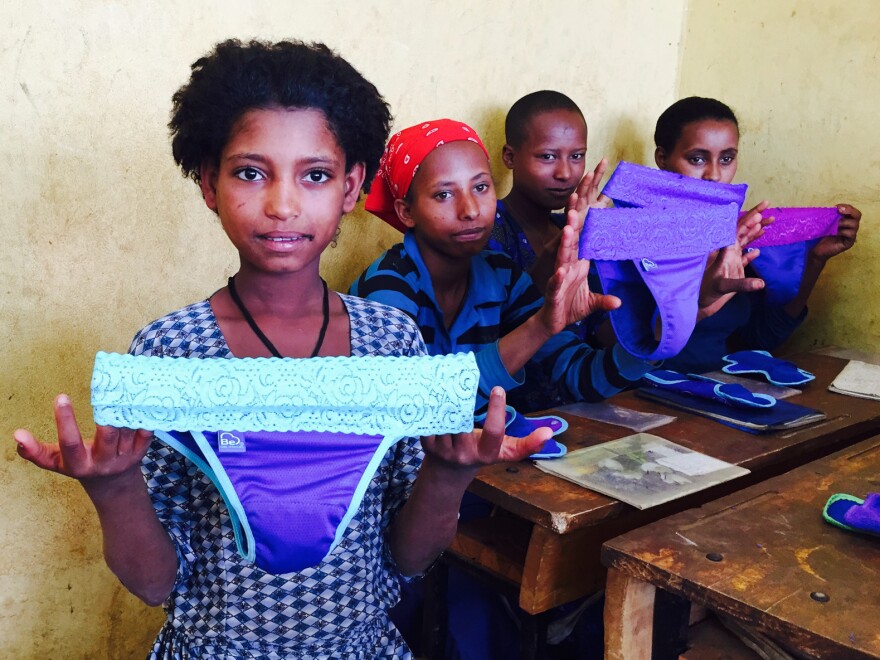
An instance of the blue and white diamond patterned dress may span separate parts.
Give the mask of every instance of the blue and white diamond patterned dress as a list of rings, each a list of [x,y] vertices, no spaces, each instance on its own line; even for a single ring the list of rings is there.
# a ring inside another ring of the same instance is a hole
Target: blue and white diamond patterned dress
[[[386,455],[344,537],[327,561],[298,573],[283,576],[271,575],[240,561],[225,504],[212,483],[189,461],[163,444],[155,441],[141,465],[153,502],[176,547],[180,561],[177,581],[165,606],[168,618],[155,643],[149,658],[329,658],[411,658],[411,654],[386,613],[398,600],[397,572],[383,537],[386,529],[408,495],[423,455],[417,440],[409,439],[397,443]],[[232,358],[207,299],[162,317],[138,332],[129,351],[133,354],[193,358]],[[350,315],[352,355],[425,355],[426,351],[418,329],[409,317],[396,309],[350,296],[340,295]]]

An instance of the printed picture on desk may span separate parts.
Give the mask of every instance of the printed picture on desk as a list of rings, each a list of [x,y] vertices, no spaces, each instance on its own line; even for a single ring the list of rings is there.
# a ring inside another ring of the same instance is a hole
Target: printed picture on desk
[[[617,440],[574,451],[559,459],[551,461],[537,461],[536,466],[546,472],[640,508],[645,509],[747,474],[749,470],[719,460],[648,433],[638,433]]]

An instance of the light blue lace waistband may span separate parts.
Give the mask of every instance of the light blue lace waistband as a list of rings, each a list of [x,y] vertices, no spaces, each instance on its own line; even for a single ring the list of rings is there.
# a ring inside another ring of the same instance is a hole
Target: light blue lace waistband
[[[479,374],[474,355],[469,353],[440,356],[400,357],[377,356],[300,359],[282,358],[202,359],[136,356],[98,352],[91,387],[95,422],[100,425],[163,431],[307,431],[414,436],[471,431]]]

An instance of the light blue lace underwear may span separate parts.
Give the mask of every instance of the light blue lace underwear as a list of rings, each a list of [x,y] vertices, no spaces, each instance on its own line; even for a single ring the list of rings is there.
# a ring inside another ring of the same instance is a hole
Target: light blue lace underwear
[[[402,438],[472,431],[479,372],[472,353],[417,357],[340,357],[307,359],[273,358],[206,360],[97,353],[92,383],[92,402],[96,424],[153,430],[156,437],[187,457],[213,481],[227,505],[240,555],[264,570],[280,575],[322,562],[338,544],[388,449]]]

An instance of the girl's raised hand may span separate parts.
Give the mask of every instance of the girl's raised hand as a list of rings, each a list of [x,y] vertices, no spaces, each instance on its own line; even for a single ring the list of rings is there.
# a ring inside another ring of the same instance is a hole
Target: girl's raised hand
[[[619,307],[622,301],[615,296],[599,294],[590,290],[588,280],[590,261],[578,258],[578,236],[569,216],[570,224],[563,228],[557,254],[556,271],[548,283],[545,293],[544,305],[540,311],[542,322],[550,335],[558,333],[567,326],[596,312],[613,310]]]
[[[588,171],[581,180],[574,193],[570,195],[565,209],[567,225],[574,227],[578,236],[582,228],[589,208],[603,208],[611,205],[611,201],[601,193],[599,188],[607,168],[607,161],[603,157],[593,171]]]
[[[861,213],[858,209],[848,204],[841,204],[837,207],[841,217],[838,227],[838,233],[834,236],[828,236],[821,239],[815,246],[811,252],[811,256],[824,261],[849,249],[854,245],[860,225]]]
[[[759,254],[758,249],[744,252],[744,248],[751,242],[764,234],[764,227],[773,222],[773,216],[765,218],[761,214],[770,205],[765,199],[738,219],[736,242],[732,245],[712,253],[709,258],[701,283],[698,307],[698,321],[719,311],[736,293],[758,291],[764,287],[764,282],[759,278],[746,277],[745,269]]]
[[[67,395],[61,394],[54,400],[54,414],[58,437],[58,444],[48,444],[40,442],[26,429],[17,429],[12,436],[18,445],[18,452],[22,457],[41,468],[80,480],[84,485],[107,480],[140,469],[139,465],[152,440],[152,433],[147,431],[98,426],[92,441],[88,443],[84,442],[80,433],[71,402]]]
[[[501,462],[522,460],[534,453],[552,436],[552,430],[548,428],[539,428],[523,439],[505,435],[506,393],[502,387],[494,387],[490,394],[486,419],[482,429],[475,429],[469,433],[440,435],[423,437],[421,441],[424,451],[435,460],[452,469],[473,469]]]
[[[571,194],[567,202],[565,210],[567,226],[571,226],[575,232],[576,238],[580,236],[589,208],[607,208],[613,205],[610,199],[600,193],[599,186],[607,168],[607,161],[603,157],[592,172],[587,172],[580,182],[575,192]],[[555,271],[554,263],[558,261],[558,256],[563,232],[559,232],[551,239],[545,243],[533,266],[530,270],[530,274],[537,287],[542,294],[546,294],[546,286]]]
[[[764,234],[764,228],[775,220],[773,216],[763,217],[762,213],[770,206],[768,200],[763,200],[754,207],[740,216],[737,225],[737,244],[741,250],[746,248],[748,244],[755,240]]]

